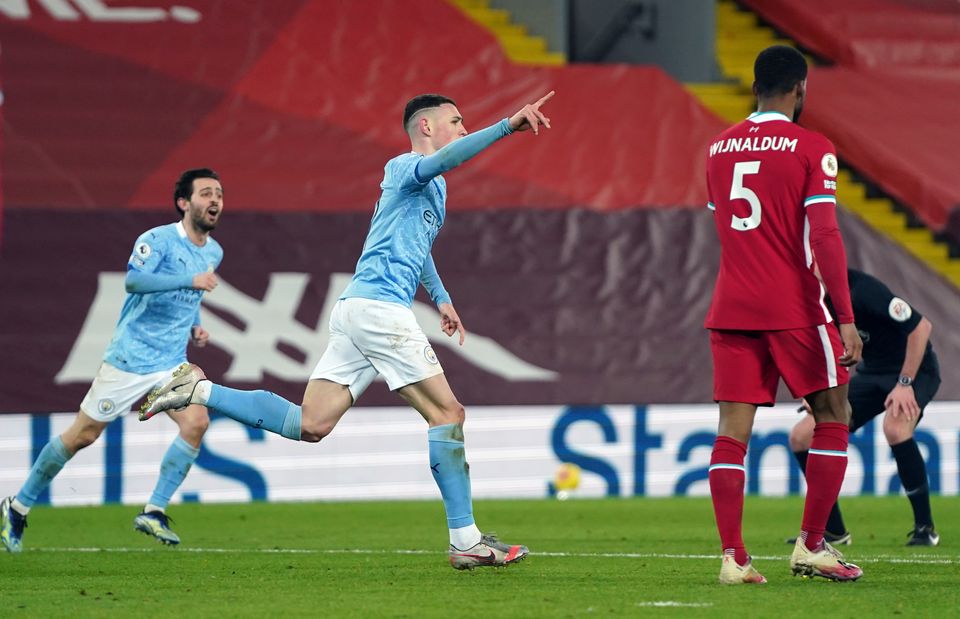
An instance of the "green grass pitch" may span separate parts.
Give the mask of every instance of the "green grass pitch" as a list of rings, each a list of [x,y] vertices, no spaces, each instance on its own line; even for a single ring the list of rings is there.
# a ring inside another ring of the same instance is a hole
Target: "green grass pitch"
[[[856,584],[792,578],[788,564],[790,547],[782,541],[798,531],[802,498],[747,498],[744,537],[758,569],[769,579],[767,585],[727,587],[715,584],[720,564],[718,542],[709,499],[696,498],[548,501],[477,501],[475,513],[482,529],[496,531],[508,542],[528,544],[532,553],[526,561],[508,568],[456,572],[446,560],[446,533],[441,501],[395,502],[173,505],[170,511],[183,542],[178,548],[166,548],[131,528],[136,507],[34,508],[24,537],[25,549],[21,555],[0,554],[0,606],[6,617],[71,617],[116,616],[159,617],[452,617],[478,614],[511,617],[643,616],[648,617],[952,617],[960,610],[960,497],[933,497],[933,509],[943,541],[938,548],[904,547],[911,524],[909,505],[903,497],[855,497],[842,500],[854,544],[841,550],[866,573]]]

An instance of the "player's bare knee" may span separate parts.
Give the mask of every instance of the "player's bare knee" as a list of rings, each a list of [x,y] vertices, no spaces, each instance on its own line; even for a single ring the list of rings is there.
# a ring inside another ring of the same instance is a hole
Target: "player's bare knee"
[[[337,422],[320,415],[308,415],[304,409],[301,422],[301,436],[300,440],[305,442],[316,443],[320,441],[331,434]]]
[[[886,439],[889,445],[896,445],[912,438],[914,434],[914,425],[912,421],[908,421],[904,418],[894,419],[889,414],[885,416],[883,424],[883,431]]]
[[[795,452],[806,451],[811,443],[815,424],[815,420],[809,415],[805,415],[802,419],[792,427],[788,439],[788,443],[791,451]]]
[[[798,452],[807,450],[809,446],[809,441],[806,433],[799,430],[797,426],[794,426],[790,433],[788,440],[790,448],[792,452]]]
[[[99,437],[103,430],[98,427],[85,427],[73,433],[65,434],[61,437],[65,447],[69,452],[74,453],[87,447],[94,443]]]
[[[443,406],[440,410],[440,419],[437,420],[438,425],[457,424],[462,425],[465,420],[465,410],[462,404],[455,400],[449,404]]]
[[[332,432],[333,428],[332,424],[323,424],[310,427],[302,425],[300,440],[304,442],[315,443],[319,442],[326,437]]]

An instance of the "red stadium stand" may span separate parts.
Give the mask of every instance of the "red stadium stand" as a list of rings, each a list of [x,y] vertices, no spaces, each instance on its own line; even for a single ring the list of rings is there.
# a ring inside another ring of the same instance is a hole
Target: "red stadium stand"
[[[421,92],[443,92],[460,102],[468,129],[479,129],[553,88],[559,93],[548,109],[560,130],[538,139],[515,139],[455,174],[473,190],[451,194],[451,209],[528,206],[546,208],[581,206],[604,210],[638,206],[699,205],[706,201],[701,159],[707,142],[723,125],[660,69],[653,67],[587,67],[533,68],[511,65],[492,36],[443,0],[400,2],[380,0],[262,2],[257,11],[237,10],[227,0],[198,0],[190,4],[203,15],[199,22],[166,21],[131,25],[80,18],[70,21],[53,19],[37,4],[29,19],[0,19],[6,56],[8,147],[3,157],[8,171],[7,202],[18,207],[110,208],[166,208],[170,181],[183,169],[208,161],[228,180],[231,209],[313,211],[370,210],[385,161],[407,147],[399,122],[404,101]]]
[[[960,176],[956,175],[954,146],[960,139],[960,126],[954,121],[960,89],[960,6],[951,0],[847,0],[839,3],[832,0],[741,0],[743,4],[814,53],[836,63],[834,67],[814,69],[810,79],[811,93],[806,123],[834,139],[841,157],[906,206],[934,231],[949,231],[955,240],[960,240],[960,219],[956,210],[960,200]]]
[[[842,2],[827,0],[740,0],[743,4],[814,53],[835,63],[863,68],[924,67],[939,66],[957,69],[960,64],[960,7],[954,0],[846,0]]]

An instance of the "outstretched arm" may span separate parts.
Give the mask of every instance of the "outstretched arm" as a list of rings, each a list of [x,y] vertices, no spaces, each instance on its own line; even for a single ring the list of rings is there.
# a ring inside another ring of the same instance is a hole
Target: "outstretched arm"
[[[499,122],[486,128],[453,141],[431,155],[423,157],[417,164],[415,170],[416,180],[422,184],[426,183],[431,179],[462,164],[484,150],[498,140],[513,132],[509,125],[508,119],[504,119]]]
[[[535,103],[526,105],[512,116],[480,131],[468,135],[454,141],[432,154],[420,160],[415,169],[415,175],[418,182],[424,184],[433,178],[460,165],[481,152],[495,142],[516,131],[524,131],[530,128],[537,135],[541,124],[550,129],[550,121],[539,109],[554,96],[553,90]]]

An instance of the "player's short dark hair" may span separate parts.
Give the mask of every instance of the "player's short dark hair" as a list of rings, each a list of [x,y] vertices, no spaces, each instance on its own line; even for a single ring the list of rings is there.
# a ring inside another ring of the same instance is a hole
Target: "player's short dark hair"
[[[799,51],[791,47],[783,45],[775,45],[764,49],[757,57],[754,65],[755,85],[757,97],[766,97],[782,95],[788,93],[799,83],[806,79],[808,70],[805,58]]]
[[[183,172],[175,184],[173,199],[175,208],[179,214],[183,215],[184,211],[178,206],[178,200],[182,198],[188,200],[193,192],[193,181],[199,178],[209,178],[220,181],[218,174],[210,168],[199,168],[197,169],[191,169]]]
[[[418,112],[424,109],[438,107],[444,104],[450,104],[456,106],[456,103],[448,97],[437,94],[423,94],[415,97],[408,101],[404,109],[403,122],[403,129],[407,130],[410,119]]]

